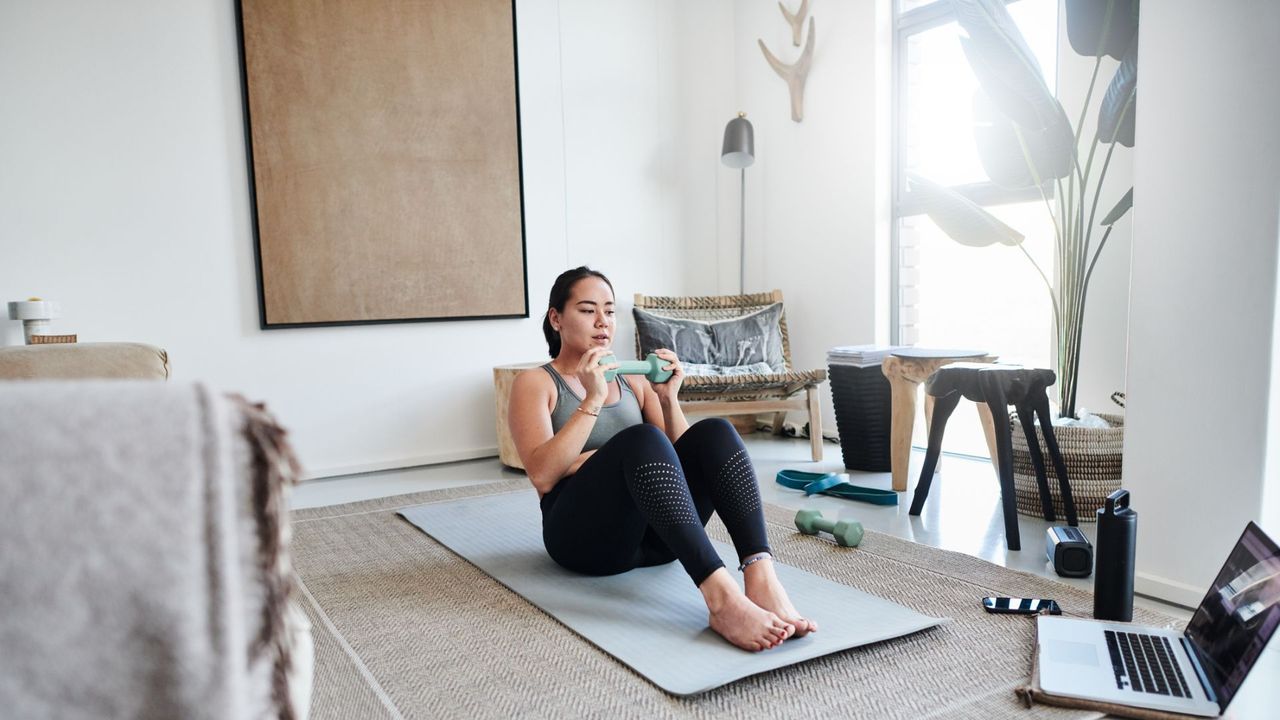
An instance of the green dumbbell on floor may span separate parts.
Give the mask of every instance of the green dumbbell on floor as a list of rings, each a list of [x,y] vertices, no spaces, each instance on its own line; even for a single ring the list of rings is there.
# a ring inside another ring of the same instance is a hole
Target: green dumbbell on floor
[[[849,547],[855,547],[859,545],[864,535],[864,529],[858,521],[834,521],[823,519],[821,512],[813,510],[800,510],[795,517],[795,525],[800,532],[806,535],[816,535],[821,531],[827,532],[833,535],[840,546]]]
[[[617,361],[614,355],[606,355],[599,361],[600,365],[619,363],[620,367],[605,372],[604,378],[607,382],[611,382],[617,374],[640,375],[655,383],[664,383],[672,376],[672,371],[661,369],[668,363],[651,352],[643,361]]]

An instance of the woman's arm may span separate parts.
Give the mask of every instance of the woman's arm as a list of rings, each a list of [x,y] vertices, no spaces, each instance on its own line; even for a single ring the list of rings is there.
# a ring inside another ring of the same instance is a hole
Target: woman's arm
[[[666,425],[664,430],[673,444],[688,428],[689,424],[676,398],[673,395],[669,401],[660,401],[662,412],[666,419]]]
[[[558,433],[552,430],[551,412],[554,407],[556,393],[554,381],[540,368],[519,373],[514,381],[509,400],[507,421],[518,453],[533,486],[542,494],[550,491],[562,478],[574,473],[594,452],[582,452],[607,395],[607,385],[602,378],[604,370],[616,368],[616,365],[597,366],[601,353],[593,349],[584,356],[578,375],[587,390],[585,398]]]
[[[553,433],[550,413],[554,403],[554,381],[539,368],[519,373],[513,384],[509,400],[507,422],[518,453],[531,482],[541,495],[551,490],[559,480],[575,471],[590,454],[582,451],[597,418],[585,412],[575,412],[559,433]],[[578,407],[583,410],[598,413],[602,402],[586,400]]]

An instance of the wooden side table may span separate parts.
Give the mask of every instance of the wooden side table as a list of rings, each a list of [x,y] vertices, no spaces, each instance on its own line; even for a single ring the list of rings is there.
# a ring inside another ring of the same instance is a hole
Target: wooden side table
[[[496,431],[500,461],[506,466],[517,469],[525,469],[520,459],[507,423],[507,415],[510,393],[516,375],[525,370],[538,367],[546,363],[542,361],[495,366],[493,370],[496,408]]]
[[[995,362],[997,358],[982,351],[915,348],[905,348],[888,355],[881,364],[882,373],[890,380],[892,401],[890,449],[891,455],[892,489],[899,492],[907,490],[909,462],[918,386],[940,367],[958,361],[989,363]],[[978,412],[983,425],[985,437],[994,463],[998,457],[992,416],[987,405],[977,404]],[[926,424],[930,423],[934,398],[926,396],[925,405]]]

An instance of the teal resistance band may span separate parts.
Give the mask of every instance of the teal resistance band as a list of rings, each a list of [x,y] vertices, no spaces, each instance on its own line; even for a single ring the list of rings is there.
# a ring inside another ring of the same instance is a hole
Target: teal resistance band
[[[778,472],[776,482],[784,487],[804,491],[806,495],[822,494],[879,505],[898,505],[898,493],[893,491],[853,485],[843,480],[835,473],[815,473],[796,470],[785,469]]]

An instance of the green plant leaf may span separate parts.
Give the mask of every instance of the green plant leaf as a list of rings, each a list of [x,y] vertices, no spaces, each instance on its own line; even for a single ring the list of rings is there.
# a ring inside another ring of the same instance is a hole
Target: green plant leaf
[[[983,247],[998,243],[1010,246],[1020,245],[1024,236],[957,192],[915,174],[909,174],[910,190],[922,208],[940,229],[955,241],[963,245],[974,247]]]
[[[1013,122],[996,108],[993,103],[980,88],[974,93],[973,109],[975,142],[981,164],[992,182],[1002,187],[1013,189],[1034,187],[1036,183],[1027,160],[1032,161],[1042,183],[1068,176],[1071,172],[1075,149],[1074,136],[1066,123],[1054,123],[1040,131],[1021,129],[1022,139],[1026,146],[1025,154]]]
[[[960,37],[961,46],[979,83],[998,109],[1025,130],[1040,131],[1059,123],[1070,129],[1070,124],[1061,106],[1047,86],[1040,67],[1024,38],[1001,0],[952,0],[952,6],[959,24],[969,37]]]
[[[1120,61],[1129,45],[1129,39],[1137,32],[1139,5],[1139,0],[1065,0],[1065,11],[1069,44],[1076,53],[1088,57],[1108,55]],[[1101,39],[1104,26],[1108,27],[1106,40]],[[1106,15],[1110,6],[1112,15],[1108,25]]]
[[[1113,137],[1125,147],[1133,147],[1135,138],[1134,134],[1136,110],[1137,38],[1136,33],[1131,39],[1131,43],[1113,77],[1100,106],[1098,121],[1099,138],[1102,142],[1111,143]]]
[[[1121,218],[1133,205],[1133,188],[1131,187],[1104,218],[1101,222],[1101,226],[1111,226]]]

